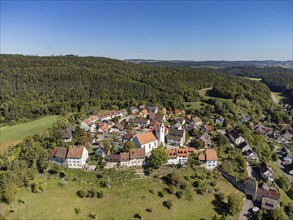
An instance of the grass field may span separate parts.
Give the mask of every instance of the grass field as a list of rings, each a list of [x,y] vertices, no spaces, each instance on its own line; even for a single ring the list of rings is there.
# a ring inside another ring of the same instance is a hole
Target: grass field
[[[263,79],[261,78],[247,77],[242,77],[242,78],[251,80],[256,81],[261,81]]]
[[[193,109],[198,110],[204,107],[206,104],[200,101],[196,102],[186,102],[184,103],[184,107],[187,109]]]
[[[271,92],[272,96],[273,96],[277,99],[275,100],[278,100],[279,103],[282,99],[286,98],[281,94],[283,93],[280,92]]]
[[[24,188],[18,193],[18,198],[26,202],[14,205],[13,208],[5,206],[6,213],[5,218],[10,219],[89,219],[89,213],[96,213],[99,219],[134,219],[135,213],[140,213],[144,219],[201,219],[199,218],[211,219],[216,213],[212,202],[214,198],[213,192],[205,195],[199,195],[192,189],[193,200],[189,201],[184,198],[179,199],[174,195],[167,194],[162,198],[155,194],[149,192],[150,188],[158,192],[167,186],[162,182],[160,178],[151,178],[149,177],[141,179],[133,179],[125,181],[121,181],[120,185],[115,184],[110,188],[100,188],[104,193],[104,198],[100,199],[96,198],[79,198],[76,194],[77,190],[83,187],[96,187],[95,182],[79,183],[70,181],[65,185],[61,185],[58,179],[50,179],[47,181],[48,185],[47,189],[42,193],[36,194],[31,193],[29,189]],[[234,187],[221,177],[218,179],[217,186],[221,192],[228,194],[233,192],[241,194]],[[173,206],[170,210],[161,204],[168,199],[172,200]],[[73,208],[78,208],[82,211],[77,215]],[[229,216],[228,219],[236,219],[236,217]],[[148,207],[153,212],[147,212]]]
[[[0,129],[0,154],[2,154],[7,150],[9,146],[14,145],[20,142],[27,137],[33,135],[41,133],[48,129],[54,122],[56,122],[58,117],[61,117],[59,116],[54,115],[50,116],[47,116],[40,119],[36,120],[30,122],[12,126],[8,126],[2,127]]]

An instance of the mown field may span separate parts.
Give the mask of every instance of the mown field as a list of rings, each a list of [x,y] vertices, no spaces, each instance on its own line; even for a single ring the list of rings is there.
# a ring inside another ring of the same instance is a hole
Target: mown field
[[[60,180],[56,178],[51,178],[47,180],[48,185],[44,192],[36,194],[32,193],[26,188],[21,189],[18,195],[18,199],[21,199],[25,202],[17,204],[12,207],[4,207],[6,211],[5,218],[10,219],[88,219],[91,213],[97,216],[98,219],[134,219],[136,214],[140,214],[145,219],[201,219],[199,218],[211,219],[216,213],[213,203],[214,197],[214,193],[208,193],[204,195],[198,195],[193,188],[191,189],[192,201],[187,200],[183,196],[180,200],[173,194],[166,194],[162,197],[158,196],[156,192],[162,191],[167,185],[159,178],[146,177],[141,179],[137,178],[133,178],[117,182],[109,188],[99,188],[95,182],[79,182],[69,181],[65,184],[60,184]],[[97,187],[104,192],[104,198],[79,198],[76,193],[80,188]],[[243,195],[220,176],[217,180],[217,185],[214,187],[217,188],[226,195],[233,192]],[[170,210],[161,204],[169,199],[173,202],[173,206]],[[236,219],[237,217],[228,216],[228,219]],[[76,214],[75,209],[80,209],[80,213]],[[156,193],[150,193],[151,188]],[[145,209],[153,210],[151,212]]]
[[[242,78],[251,80],[256,81],[261,81],[263,79],[261,78],[247,77],[242,77]]]
[[[10,146],[14,145],[20,142],[27,137],[33,135],[41,133],[47,130],[52,124],[56,122],[58,117],[61,117],[56,115],[50,115],[52,116],[47,116],[33,121],[17,125],[1,127],[0,130],[0,154],[3,154],[9,147]]]

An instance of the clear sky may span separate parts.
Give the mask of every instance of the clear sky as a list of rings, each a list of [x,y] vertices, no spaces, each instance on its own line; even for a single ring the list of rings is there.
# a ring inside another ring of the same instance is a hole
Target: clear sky
[[[264,60],[268,59],[281,60],[293,60],[292,13],[293,9],[292,0],[286,1],[249,1],[245,0],[225,1],[59,1],[55,0],[47,1],[25,1],[1,0],[1,53],[37,55],[58,55],[73,54],[83,56],[102,56],[123,59],[132,58],[157,59],[168,60],[172,59],[183,60]]]

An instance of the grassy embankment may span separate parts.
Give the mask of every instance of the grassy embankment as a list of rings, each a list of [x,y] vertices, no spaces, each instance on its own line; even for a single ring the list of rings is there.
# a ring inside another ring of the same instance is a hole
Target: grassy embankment
[[[133,219],[138,212],[144,219],[201,219],[199,218],[211,219],[216,213],[215,208],[212,202],[215,198],[212,192],[201,195],[197,194],[191,185],[192,202],[188,200],[183,196],[180,200],[173,194],[166,193],[163,197],[158,196],[157,192],[161,191],[168,186],[159,178],[152,177],[138,178],[134,175],[126,179],[127,173],[119,171],[111,171],[110,175],[112,180],[110,188],[99,188],[95,179],[97,174],[93,172],[87,173],[86,177],[92,176],[92,180],[83,177],[83,181],[69,181],[65,184],[61,184],[60,179],[51,176],[46,180],[48,185],[44,192],[37,194],[31,193],[29,189],[23,187],[17,197],[25,202],[17,204],[12,207],[5,206],[6,215],[4,217],[8,219],[87,219],[92,212],[100,219]],[[79,198],[75,193],[80,189],[84,187],[88,189],[93,187],[104,192],[104,197],[99,199],[97,198]],[[218,176],[215,188],[227,195],[233,192],[242,196],[244,195],[237,190],[221,176]],[[162,205],[163,202],[170,199],[174,207],[168,209]],[[183,169],[179,172],[181,176],[194,172],[190,169]],[[76,215],[74,208],[80,209],[80,213]],[[228,216],[228,219],[237,219],[237,216]],[[169,173],[175,168],[166,167]],[[112,179],[114,175],[116,180]],[[189,184],[193,183],[191,178],[190,183]]]
[[[32,135],[39,134],[47,130],[54,123],[55,123],[60,116],[54,115],[50,115],[52,116],[47,116],[33,121],[17,125],[1,127],[0,130],[0,154],[2,154],[11,146],[21,142],[23,140],[27,137]]]

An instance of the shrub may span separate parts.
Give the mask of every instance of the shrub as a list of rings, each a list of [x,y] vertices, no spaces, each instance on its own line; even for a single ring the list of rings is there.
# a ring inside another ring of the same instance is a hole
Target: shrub
[[[171,209],[173,205],[171,200],[167,200],[163,202],[163,206],[164,206],[169,209]]]
[[[81,212],[80,208],[74,208],[75,214],[78,215],[81,213]]]
[[[164,197],[164,193],[161,191],[159,191],[158,194],[159,197]]]
[[[98,218],[98,214],[93,212],[92,211],[89,215],[89,218],[96,219]]]
[[[189,189],[185,191],[185,199],[189,201],[192,201],[193,199],[193,197],[191,192]]]
[[[156,194],[156,189],[155,188],[151,188],[147,190],[149,191],[149,192],[153,194]]]
[[[31,182],[31,188],[32,192],[36,193],[44,191],[47,185],[47,183],[45,181],[41,180],[35,180]]]
[[[136,213],[136,215],[135,213],[133,217],[135,218],[142,219],[142,214],[140,213]]]
[[[183,191],[177,191],[175,194],[178,199],[182,198],[183,194]]]
[[[77,191],[77,194],[80,198],[84,198],[85,196],[85,191],[82,189]]]
[[[104,194],[103,191],[98,191],[96,194],[97,198],[103,198]]]
[[[152,208],[146,208],[145,211],[148,212],[152,212]]]

